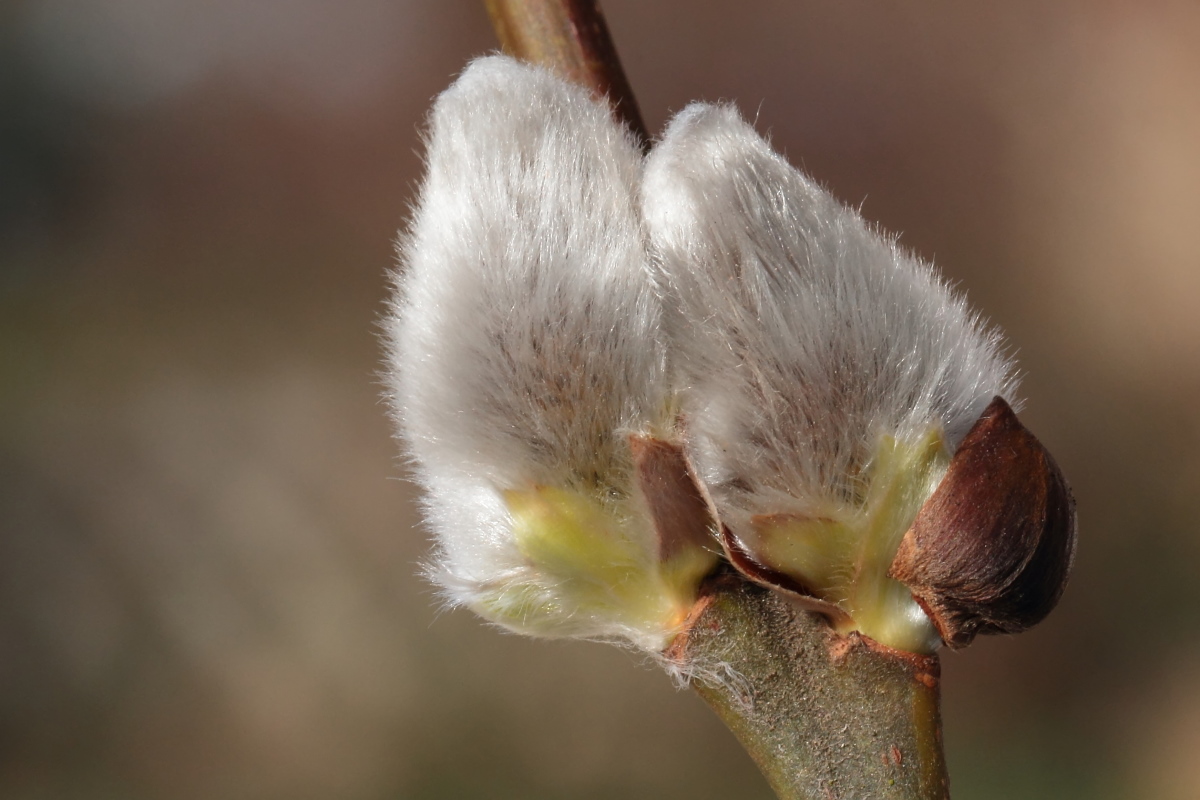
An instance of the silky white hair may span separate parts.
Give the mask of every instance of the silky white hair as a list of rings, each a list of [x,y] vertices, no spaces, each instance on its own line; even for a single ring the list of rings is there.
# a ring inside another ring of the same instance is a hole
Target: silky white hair
[[[430,572],[456,602],[472,603],[506,581],[521,583],[548,603],[561,603],[551,582],[532,571],[513,542],[503,490],[548,486],[568,488],[603,501],[626,494],[632,477],[626,434],[669,422],[664,336],[637,207],[643,160],[635,140],[585,91],[542,70],[500,56],[477,60],[435,102],[429,124],[426,176],[408,233],[401,238],[397,293],[387,322],[390,353],[390,400],[418,480],[426,487],[426,515],[439,543]],[[604,637],[615,633],[580,609],[564,607],[555,628],[532,632]]]
[[[670,436],[679,411],[686,448],[722,514],[802,511],[847,496],[882,433],[905,438],[937,426],[956,443],[995,394],[1011,398],[1014,378],[994,335],[932,271],[784,161],[728,106],[692,105],[678,115],[647,159],[604,104],[546,71],[499,56],[476,60],[436,102],[430,118],[426,175],[408,232],[401,239],[396,295],[388,316],[389,399],[417,478],[426,490],[425,512],[438,542],[431,573],[455,601],[473,604],[507,582],[532,589],[558,616],[521,629],[537,634],[654,640],[565,601],[563,589],[527,563],[515,545],[504,490],[536,486],[562,487],[618,503],[629,493],[631,467],[624,434],[644,430]]]
[[[953,448],[996,394],[1011,399],[1015,386],[1011,367],[1000,351],[999,341],[933,271],[785,161],[729,106],[693,104],[677,115],[649,157],[642,192],[642,205],[669,311],[667,318],[690,455],[722,512],[814,514],[853,498],[881,434],[910,440],[939,427]]]

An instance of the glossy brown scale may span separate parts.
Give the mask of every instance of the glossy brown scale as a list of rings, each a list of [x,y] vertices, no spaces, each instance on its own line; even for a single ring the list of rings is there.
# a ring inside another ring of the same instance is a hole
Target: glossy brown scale
[[[900,544],[889,574],[906,585],[930,617],[945,643],[953,648],[964,647],[979,633],[1017,633],[1041,621],[1056,605],[1066,585],[1076,547],[1076,516],[1073,496],[1053,457],[1021,423],[1007,402],[997,396],[963,439],[942,482],[924,505]]]

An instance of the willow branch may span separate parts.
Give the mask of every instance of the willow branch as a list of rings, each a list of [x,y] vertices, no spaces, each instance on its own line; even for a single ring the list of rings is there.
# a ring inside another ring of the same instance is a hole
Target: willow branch
[[[860,635],[839,636],[819,615],[799,608],[779,594],[729,574],[711,579],[693,610],[688,629],[677,638],[665,655],[694,674],[693,687],[724,721],[753,758],[781,800],[851,800],[944,800],[950,796],[941,739],[939,704],[940,669],[937,657],[911,654],[885,648]]]

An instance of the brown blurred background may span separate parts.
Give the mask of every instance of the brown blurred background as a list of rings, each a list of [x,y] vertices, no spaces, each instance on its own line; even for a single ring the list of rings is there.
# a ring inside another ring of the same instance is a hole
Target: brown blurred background
[[[538,642],[501,634],[462,612],[442,614],[415,568],[426,547],[379,400],[377,327],[394,240],[420,172],[419,126],[431,99],[470,58],[495,46],[485,15],[476,0],[8,0],[0,13],[0,798],[41,799],[768,798],[764,783],[708,709],[635,656],[596,644]],[[1110,798],[1196,799],[1200,794],[1200,236],[1200,4],[1193,2],[649,2],[606,0],[607,15],[652,129],[693,98],[734,100],[790,158],[939,265],[1010,338],[1026,372],[1027,422],[1056,454],[1078,495],[1082,535],[1074,579],[1059,610],[1035,631],[944,656],[946,738],[956,800]]]

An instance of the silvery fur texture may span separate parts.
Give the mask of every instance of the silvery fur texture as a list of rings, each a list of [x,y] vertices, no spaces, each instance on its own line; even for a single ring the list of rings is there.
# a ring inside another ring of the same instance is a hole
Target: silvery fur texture
[[[498,56],[478,60],[434,103],[428,137],[427,172],[409,229],[402,238],[396,295],[388,318],[388,396],[436,537],[431,573],[453,601],[479,609],[479,600],[508,582],[532,586],[561,613],[534,623],[497,620],[527,634],[624,639],[646,647],[657,638],[571,604],[565,588],[537,573],[514,545],[503,491],[555,485],[611,499],[626,536],[651,539],[630,486],[630,462],[624,438],[633,431],[680,438],[724,519],[763,513],[811,513],[850,501],[880,436],[913,437],[940,427],[952,447],[996,394],[1011,399],[1015,381],[996,339],[932,271],[784,161],[730,107],[695,104],[680,113],[647,158],[600,101],[540,69]]]
[[[833,514],[859,494],[881,434],[913,441],[933,427],[941,429],[951,451],[996,394],[1011,400],[1015,387],[1011,366],[1000,352],[999,341],[925,263],[907,253],[779,156],[731,107],[694,104],[678,114],[649,158],[643,189],[643,213],[660,266],[677,388],[681,391],[689,453],[727,523],[735,527],[749,515],[790,513],[815,516]]]
[[[586,91],[510,59],[495,57],[477,60],[436,102],[430,120],[426,177],[408,234],[401,241],[399,287],[389,320],[392,405],[417,476],[426,489],[426,513],[439,542],[430,573],[454,601],[472,606],[502,585],[524,584],[561,609],[556,619],[501,622],[533,634],[640,639],[641,633],[610,628],[611,621],[570,605],[553,581],[533,570],[513,545],[510,518],[500,492],[542,486],[569,488],[603,498],[627,496],[631,475],[625,435],[670,422],[663,336],[637,206],[643,159],[634,141]],[[652,533],[632,523],[628,534],[650,539]]]

